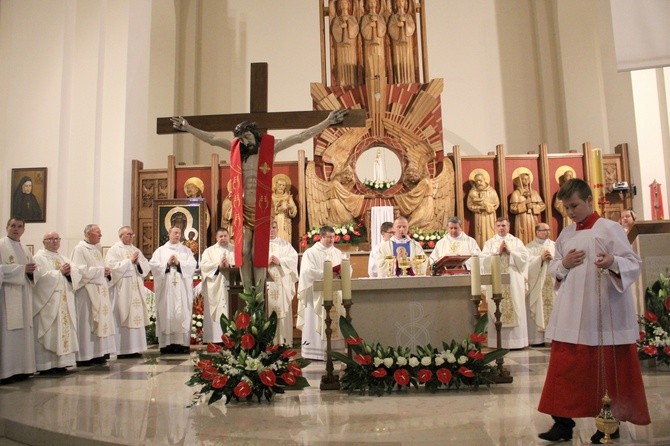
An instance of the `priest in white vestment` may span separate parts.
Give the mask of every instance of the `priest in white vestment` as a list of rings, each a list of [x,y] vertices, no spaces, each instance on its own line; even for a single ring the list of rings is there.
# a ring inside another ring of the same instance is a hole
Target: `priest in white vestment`
[[[0,240],[0,379],[2,384],[26,379],[36,371],[34,344],[34,337],[32,325],[32,304],[31,289],[36,266],[28,249],[19,241],[25,230],[25,222],[19,218],[11,218],[6,225],[7,236]]]
[[[556,294],[554,288],[554,278],[547,272],[549,263],[555,255],[555,242],[549,239],[551,229],[547,223],[538,223],[535,228],[535,239],[526,245],[529,252],[528,272],[527,309],[529,344],[533,346],[543,346],[545,341],[544,334],[553,306]]]
[[[408,221],[406,217],[400,216],[394,220],[393,229],[394,234],[388,241],[380,243],[379,253],[377,257],[377,265],[378,277],[385,277],[398,276],[404,274],[398,263],[399,259],[405,258],[410,261],[410,266],[407,270],[407,274],[411,276],[424,275],[427,268],[427,262],[417,265],[412,260],[415,256],[420,255],[425,256],[423,249],[417,242],[408,236]],[[392,271],[389,270],[389,264],[386,259],[393,257]]]
[[[305,359],[322,360],[326,359],[325,310],[323,306],[323,292],[313,290],[314,281],[323,280],[324,262],[329,259],[332,263],[335,278],[339,274],[342,258],[342,252],[334,246],[334,229],[330,226],[323,226],[320,230],[320,240],[304,252],[301,261],[298,289],[298,307],[297,328],[302,330],[302,343],[301,354]],[[345,314],[340,291],[333,290],[333,306],[330,312],[332,323],[331,347],[333,351],[344,351],[344,340],[339,328],[339,317]]]
[[[394,234],[393,229],[393,222],[383,222],[380,227],[380,233],[382,240],[373,246],[371,250],[369,255],[368,268],[368,273],[369,277],[379,277],[377,266],[377,262],[380,248],[383,243],[388,241]]]
[[[116,353],[115,335],[116,331],[113,314],[113,306],[109,288],[110,270],[104,263],[99,244],[102,235],[99,227],[93,223],[85,226],[84,239],[75,246],[71,258],[72,264],[78,267],[82,276],[80,282],[74,285],[75,293],[75,304],[77,315],[77,333],[79,344],[79,350],[76,355],[77,365],[84,366],[95,364],[104,364],[110,355]]]
[[[437,242],[429,258],[429,264],[432,265],[441,258],[447,256],[478,256],[481,252],[476,240],[463,232],[462,227],[462,221],[458,216],[453,216],[448,219],[447,228],[448,232],[444,237]],[[472,259],[468,259],[465,263],[466,269],[471,270]]]
[[[33,293],[33,303],[36,367],[41,374],[64,373],[67,367],[75,366],[75,354],[79,348],[77,335],[75,301],[73,284],[79,283],[81,275],[76,267],[72,267],[70,260],[58,253],[61,239],[58,233],[52,231],[45,234],[43,239],[44,249],[40,249],[34,257],[37,268]]]
[[[187,353],[190,348],[190,334],[193,300],[193,277],[197,264],[192,251],[181,243],[181,229],[177,227],[172,227],[169,232],[169,240],[155,251],[150,261],[151,269],[154,277],[156,306],[156,332],[161,353]]]
[[[133,229],[129,226],[123,226],[119,231],[119,240],[109,250],[106,255],[105,261],[111,272],[111,281],[114,306],[114,317],[117,328],[115,339],[117,354],[119,358],[137,357],[147,350],[146,333],[145,327],[150,324],[144,279],[150,272],[149,262],[137,247],[131,243],[135,235]]]
[[[502,327],[501,332],[502,349],[519,349],[528,346],[528,332],[525,301],[527,265],[529,254],[522,241],[509,233],[510,227],[509,221],[503,217],[499,217],[496,222],[496,235],[486,241],[482,252],[484,272],[490,274],[491,270],[491,262],[495,255],[499,255],[501,273],[509,273],[510,283],[502,285],[502,298],[500,305]],[[493,348],[497,347],[497,337],[494,322],[495,305],[491,298],[491,286],[487,286],[487,297],[489,317],[488,332],[488,346]]]
[[[278,236],[279,230],[277,222],[273,220],[271,224],[268,272],[268,277],[266,281],[267,295],[267,314],[271,315],[274,310],[277,316],[277,328],[273,343],[279,344],[293,345],[293,317],[292,304],[296,289],[296,283],[298,279],[298,254],[291,244]]]
[[[220,321],[222,314],[229,318],[229,298],[228,289],[230,282],[229,272],[234,263],[234,245],[229,242],[229,233],[227,229],[219,228],[216,234],[217,243],[205,249],[201,257],[202,293],[204,301],[203,330],[203,343],[221,343],[223,333]]]

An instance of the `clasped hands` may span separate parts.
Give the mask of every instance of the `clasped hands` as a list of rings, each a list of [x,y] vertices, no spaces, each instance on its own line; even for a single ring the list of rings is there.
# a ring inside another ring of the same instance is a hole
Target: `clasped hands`
[[[571,269],[582,264],[586,257],[585,251],[575,249],[571,249],[562,260],[562,265],[567,269]],[[598,252],[594,264],[597,267],[603,269],[609,269],[614,262],[614,256],[608,253],[602,252]]]

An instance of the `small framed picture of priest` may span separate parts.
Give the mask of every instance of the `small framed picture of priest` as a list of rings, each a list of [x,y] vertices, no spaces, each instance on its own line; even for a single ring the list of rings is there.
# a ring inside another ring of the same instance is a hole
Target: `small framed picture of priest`
[[[47,167],[39,168],[13,168],[11,179],[11,216],[21,218],[26,222],[46,222],[47,179]]]
[[[171,227],[176,226],[182,230],[182,243],[192,250],[196,259],[199,259],[199,256],[207,246],[207,235],[206,204],[203,198],[189,198],[185,199],[156,199],[153,203],[154,219],[153,217],[154,229],[155,249],[164,244],[168,241],[168,235]]]

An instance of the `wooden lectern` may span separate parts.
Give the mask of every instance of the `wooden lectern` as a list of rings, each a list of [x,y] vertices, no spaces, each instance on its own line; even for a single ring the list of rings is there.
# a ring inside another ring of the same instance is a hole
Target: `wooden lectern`
[[[657,220],[655,221],[636,221],[628,234],[628,238],[635,253],[639,255],[642,259],[642,267],[641,274],[635,285],[634,293],[636,298],[636,308],[639,315],[643,314],[645,309],[645,290],[650,286],[658,279],[660,273],[666,275],[670,275],[670,220]]]

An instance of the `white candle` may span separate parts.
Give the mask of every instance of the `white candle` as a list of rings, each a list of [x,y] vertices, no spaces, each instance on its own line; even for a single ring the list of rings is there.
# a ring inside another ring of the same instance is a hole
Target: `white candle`
[[[332,262],[329,260],[325,260],[323,268],[323,298],[324,302],[333,300],[333,277]]]
[[[492,294],[501,294],[501,280],[500,259],[500,255],[494,255],[491,259],[491,266]]]
[[[341,276],[342,300],[351,300],[351,268],[349,259],[343,259],[341,265]]]
[[[480,264],[480,260],[478,256],[473,256],[471,259],[471,296],[481,296],[481,287]]]

